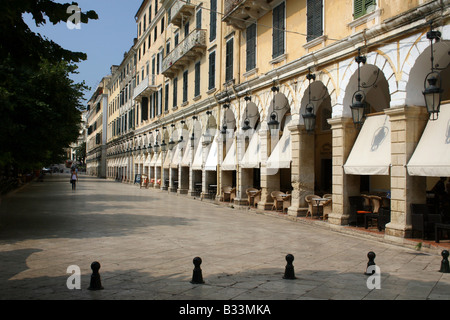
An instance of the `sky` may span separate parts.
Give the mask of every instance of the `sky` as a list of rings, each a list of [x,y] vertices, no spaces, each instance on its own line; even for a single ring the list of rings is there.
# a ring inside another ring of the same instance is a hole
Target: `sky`
[[[86,100],[90,99],[98,84],[104,76],[110,74],[110,69],[112,65],[119,65],[122,61],[124,53],[128,51],[133,44],[133,40],[137,35],[137,31],[136,23],[134,18],[143,0],[77,0],[78,5],[82,12],[86,12],[93,9],[98,15],[98,20],[91,20],[86,24],[81,24],[81,29],[69,29],[66,22],[55,25],[49,22],[38,28],[28,14],[24,16],[24,20],[29,26],[31,30],[42,35],[57,43],[64,48],[73,51],[87,53],[87,60],[77,64],[79,74],[73,74],[70,78],[77,82],[85,81],[86,85],[92,90],[84,92]],[[61,3],[72,3],[72,0],[54,0],[54,2]],[[71,14],[67,14],[69,19]],[[87,104],[87,100],[83,103]]]

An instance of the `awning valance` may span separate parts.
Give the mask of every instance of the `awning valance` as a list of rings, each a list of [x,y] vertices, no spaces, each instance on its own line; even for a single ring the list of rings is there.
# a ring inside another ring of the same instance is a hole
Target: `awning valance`
[[[161,151],[160,151],[157,158],[155,165],[157,167],[161,167],[162,161],[162,156],[163,152]]]
[[[421,176],[444,177],[450,176],[450,103],[441,105],[438,119],[433,121],[429,120],[417,146],[410,160],[407,165],[408,174],[412,176]]]
[[[155,166],[157,159],[158,154],[156,152],[154,153],[153,154],[152,158],[150,162],[150,166]]]
[[[389,175],[389,170],[391,163],[391,134],[390,121],[388,116],[384,114],[367,117],[356,140],[356,141],[344,166],[344,171],[346,174],[359,175]]]

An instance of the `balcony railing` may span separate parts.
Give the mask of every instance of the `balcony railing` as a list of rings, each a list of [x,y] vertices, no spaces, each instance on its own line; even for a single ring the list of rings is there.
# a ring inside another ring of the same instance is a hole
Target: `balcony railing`
[[[169,22],[178,27],[181,28],[181,27],[183,20],[186,21],[189,17],[193,15],[195,11],[195,4],[192,4],[190,0],[186,1],[175,1],[173,6],[169,9]]]
[[[144,96],[148,95],[152,92],[156,91],[157,90],[156,81],[156,76],[154,75],[149,75],[139,83],[139,85],[134,88],[133,96],[133,100],[141,100],[142,96]]]
[[[167,77],[172,78],[178,70],[182,69],[192,61],[196,59],[199,56],[203,54],[206,47],[206,30],[202,29],[195,29],[176,47],[163,59],[162,66],[162,73]]]

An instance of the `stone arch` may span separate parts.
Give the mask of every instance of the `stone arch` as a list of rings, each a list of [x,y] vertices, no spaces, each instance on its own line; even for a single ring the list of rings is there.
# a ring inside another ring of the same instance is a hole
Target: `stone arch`
[[[350,107],[352,95],[357,89],[357,75],[358,65],[353,57],[342,64],[347,63],[347,66],[340,81],[340,90],[333,112],[333,117],[337,112],[342,116],[351,117]],[[388,84],[388,89],[389,101],[392,93],[397,91],[397,85],[395,69],[391,62],[380,50],[370,52],[366,55],[367,61],[365,64],[361,64],[361,83],[365,82],[370,84],[370,79],[366,79],[369,75],[363,73],[363,69],[368,70],[374,70],[378,69],[381,76],[385,79]],[[340,108],[336,108],[336,106],[340,106]]]

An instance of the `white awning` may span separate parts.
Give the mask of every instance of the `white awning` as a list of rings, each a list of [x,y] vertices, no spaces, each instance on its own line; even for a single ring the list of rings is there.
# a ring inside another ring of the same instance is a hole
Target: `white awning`
[[[195,153],[193,162],[191,167],[192,167],[193,170],[202,170],[203,160],[203,147],[201,141],[198,145]]]
[[[151,159],[151,155],[149,154],[148,153],[145,159],[144,166],[149,166],[150,164]]]
[[[231,171],[236,170],[236,142],[234,138],[231,146],[227,153],[227,154],[222,164],[221,169],[224,171]]]
[[[370,116],[366,118],[359,134],[347,160],[344,166],[344,171],[346,174],[359,175],[389,175],[389,170],[391,163],[391,134],[390,121],[388,116],[384,114],[380,115]]]
[[[437,120],[429,120],[417,146],[407,166],[408,173],[412,176],[421,176],[444,177],[450,176],[450,103],[441,105]]]
[[[186,147],[186,151],[185,149],[184,154],[180,164],[183,167],[189,167],[191,162],[192,154],[192,149],[191,145],[187,146]]]
[[[157,156],[158,156],[156,152],[154,153],[153,154],[152,158],[150,162],[150,166],[155,166],[157,160]]]
[[[179,163],[180,165],[182,154],[182,148],[181,148],[178,146],[177,145],[173,151],[173,155],[172,160],[170,164],[170,167],[173,168],[178,168]]]
[[[163,164],[163,168],[170,168],[171,163],[173,158],[174,152],[175,154],[175,148],[174,150],[170,150],[166,152],[165,151],[165,156]]]
[[[161,167],[162,157],[163,152],[161,151],[160,151],[157,158],[155,165],[157,167]]]
[[[253,133],[246,151],[243,157],[240,162],[240,166],[243,168],[259,168],[261,160],[260,159],[260,141],[259,132],[258,130]]]
[[[218,157],[217,153],[218,149],[218,144],[217,139],[218,135],[216,134],[211,144],[211,146],[205,164],[205,170],[208,171],[217,171]]]
[[[290,168],[292,158],[291,145],[291,136],[290,132],[288,128],[288,123],[289,125],[291,119],[290,117],[286,120],[286,124],[282,136],[273,150],[267,162],[267,168],[271,169]]]

